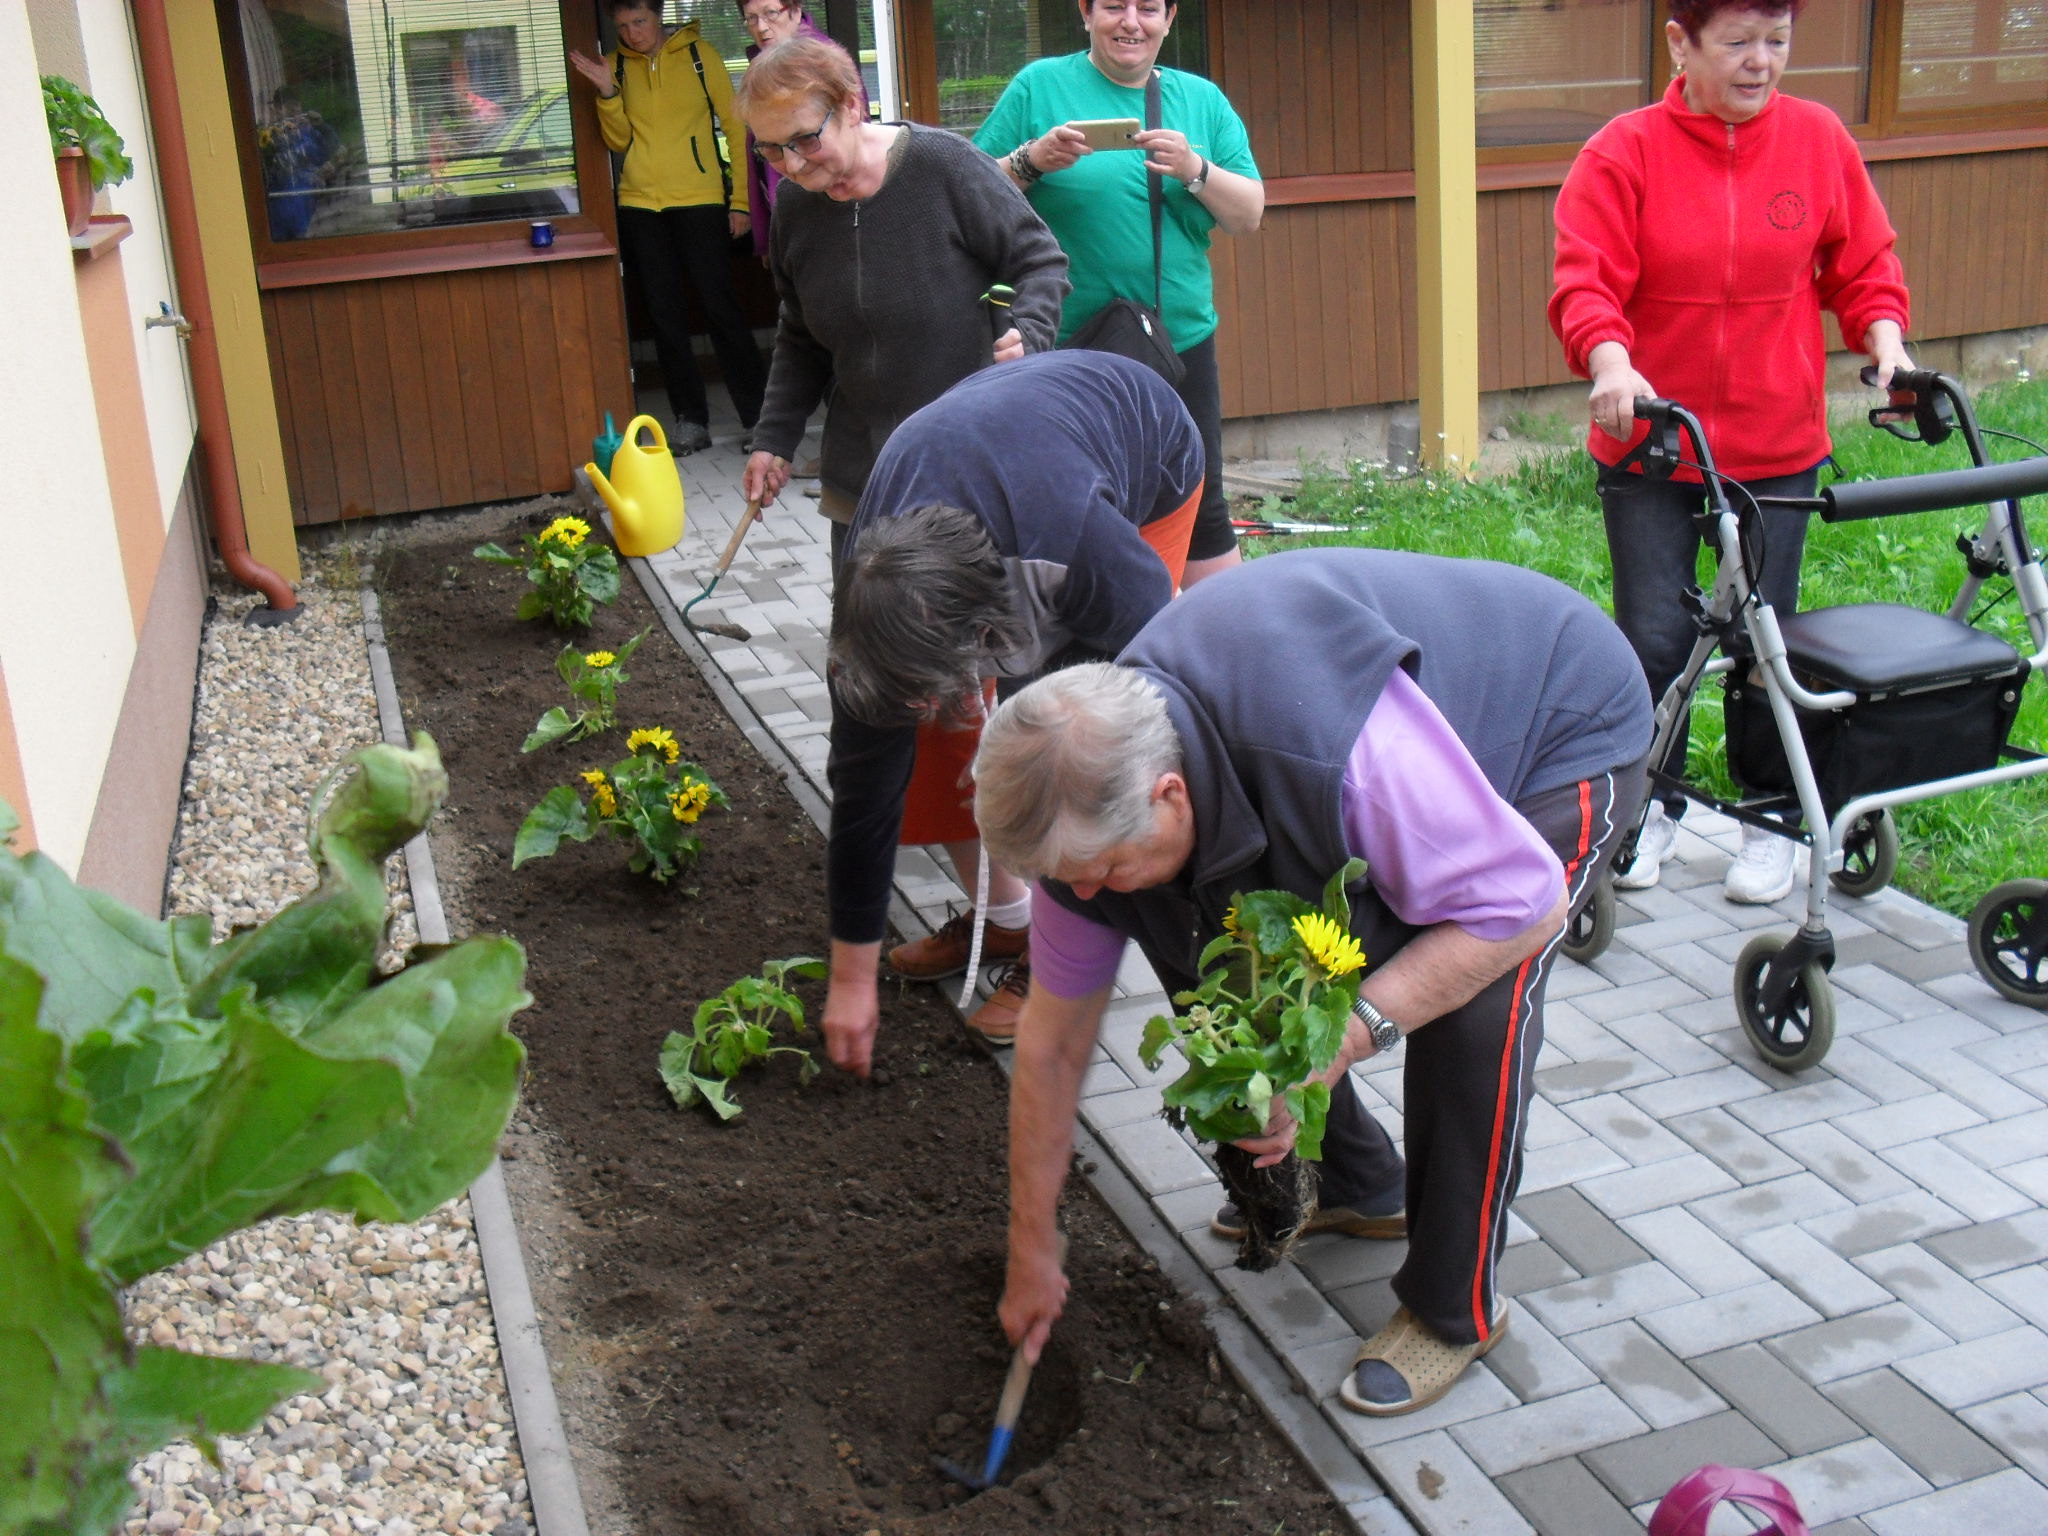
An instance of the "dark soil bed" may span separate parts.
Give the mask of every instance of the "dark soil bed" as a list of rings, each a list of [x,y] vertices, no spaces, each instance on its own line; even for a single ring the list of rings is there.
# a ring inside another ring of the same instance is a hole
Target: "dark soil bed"
[[[521,577],[470,558],[481,538],[513,542],[559,506],[419,525],[383,549],[377,573],[408,727],[435,735],[453,784],[433,836],[454,931],[510,931],[526,945],[534,1006],[514,1022],[531,1051],[525,1104],[507,1150],[548,1346],[599,1531],[1010,1533],[1029,1530],[1308,1533],[1342,1527],[1342,1515],[1216,1363],[1205,1329],[1088,1190],[1069,1189],[1071,1302],[1034,1381],[1003,1488],[973,1497],[932,1469],[935,1453],[978,1468],[1009,1354],[994,1315],[1005,1265],[1005,1080],[929,987],[887,993],[874,1080],[861,1084],[831,1071],[801,1088],[789,1057],[739,1080],[744,1115],[731,1125],[673,1107],[655,1070],[660,1041],[703,999],[772,957],[824,951],[823,839],[661,629],[633,577],[580,643],[612,647],[652,623],[623,695],[618,733],[521,758],[517,746],[546,707],[567,701],[551,666],[562,636],[512,619]],[[516,825],[548,787],[622,756],[625,729],[664,724],[732,797],[733,812],[705,818],[705,857],[692,877],[666,888],[627,873],[619,845],[599,841],[511,871]]]

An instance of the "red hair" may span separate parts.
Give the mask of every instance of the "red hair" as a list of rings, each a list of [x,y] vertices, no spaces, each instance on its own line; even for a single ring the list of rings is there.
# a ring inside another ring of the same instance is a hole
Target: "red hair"
[[[1748,11],[1772,16],[1783,15],[1788,21],[1796,21],[1807,0],[1670,0],[1670,19],[1679,24],[1689,39],[1697,43],[1703,28],[1721,12],[1727,10]]]

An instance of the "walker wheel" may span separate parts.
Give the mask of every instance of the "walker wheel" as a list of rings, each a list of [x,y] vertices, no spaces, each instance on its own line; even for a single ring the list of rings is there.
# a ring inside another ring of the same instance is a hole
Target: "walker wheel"
[[[1570,919],[1559,947],[1566,957],[1586,965],[1605,952],[1612,942],[1616,927],[1617,899],[1611,881],[1604,877],[1594,885],[1589,901]]]
[[[1756,935],[1741,951],[1734,970],[1734,997],[1738,1017],[1751,1042],[1768,1064],[1785,1073],[1795,1073],[1820,1062],[1831,1046],[1835,1031],[1835,1008],[1830,980],[1819,961],[1807,963],[1777,1009],[1766,1014],[1761,998],[1763,979],[1769,963],[1789,942],[1783,934]]]
[[[2048,1008],[2048,880],[2024,879],[2005,882],[1988,892],[1974,908],[1968,923],[1968,944],[1972,960],[1987,982],[2006,999],[2029,1007]]]
[[[1890,883],[1896,871],[1901,847],[1894,819],[1887,809],[1861,816],[1849,829],[1844,839],[1842,868],[1830,875],[1830,882],[1836,891],[1848,897],[1865,897],[1876,894]]]

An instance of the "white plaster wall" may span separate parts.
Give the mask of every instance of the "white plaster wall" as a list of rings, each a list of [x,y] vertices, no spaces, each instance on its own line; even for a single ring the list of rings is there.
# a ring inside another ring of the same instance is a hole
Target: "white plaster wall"
[[[159,511],[167,528],[183,482],[197,429],[183,342],[170,328],[145,328],[143,322],[163,300],[179,306],[157,179],[137,46],[128,5],[122,0],[77,0],[77,13],[97,101],[121,135],[135,164],[135,177],[105,193],[112,211],[129,217],[135,232],[120,248],[159,496]]]
[[[0,284],[0,517],[0,548],[7,552],[0,603],[0,653],[39,844],[58,864],[75,873],[87,836],[134,653],[133,630],[98,431],[69,246],[47,135],[24,0],[0,0],[0,185],[9,189],[9,213],[0,238],[6,281]]]

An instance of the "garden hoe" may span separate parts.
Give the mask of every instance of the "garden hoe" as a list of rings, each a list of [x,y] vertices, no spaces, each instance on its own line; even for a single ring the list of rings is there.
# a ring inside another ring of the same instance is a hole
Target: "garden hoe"
[[[1014,1351],[997,1409],[995,1421],[983,1467],[978,1477],[943,1457],[934,1459],[934,1463],[941,1472],[969,1489],[979,1492],[994,1486],[1012,1443],[1033,1368],[1021,1344]],[[1059,1240],[1057,1264],[1064,1268],[1068,1244],[1063,1234]]]
[[[681,615],[685,627],[696,633],[709,633],[744,642],[751,638],[749,631],[739,625],[715,622],[695,623],[690,618],[690,610],[710,595],[732,563],[749,529],[761,516],[759,500],[750,500],[719,561],[710,580],[699,594],[683,607]]]

